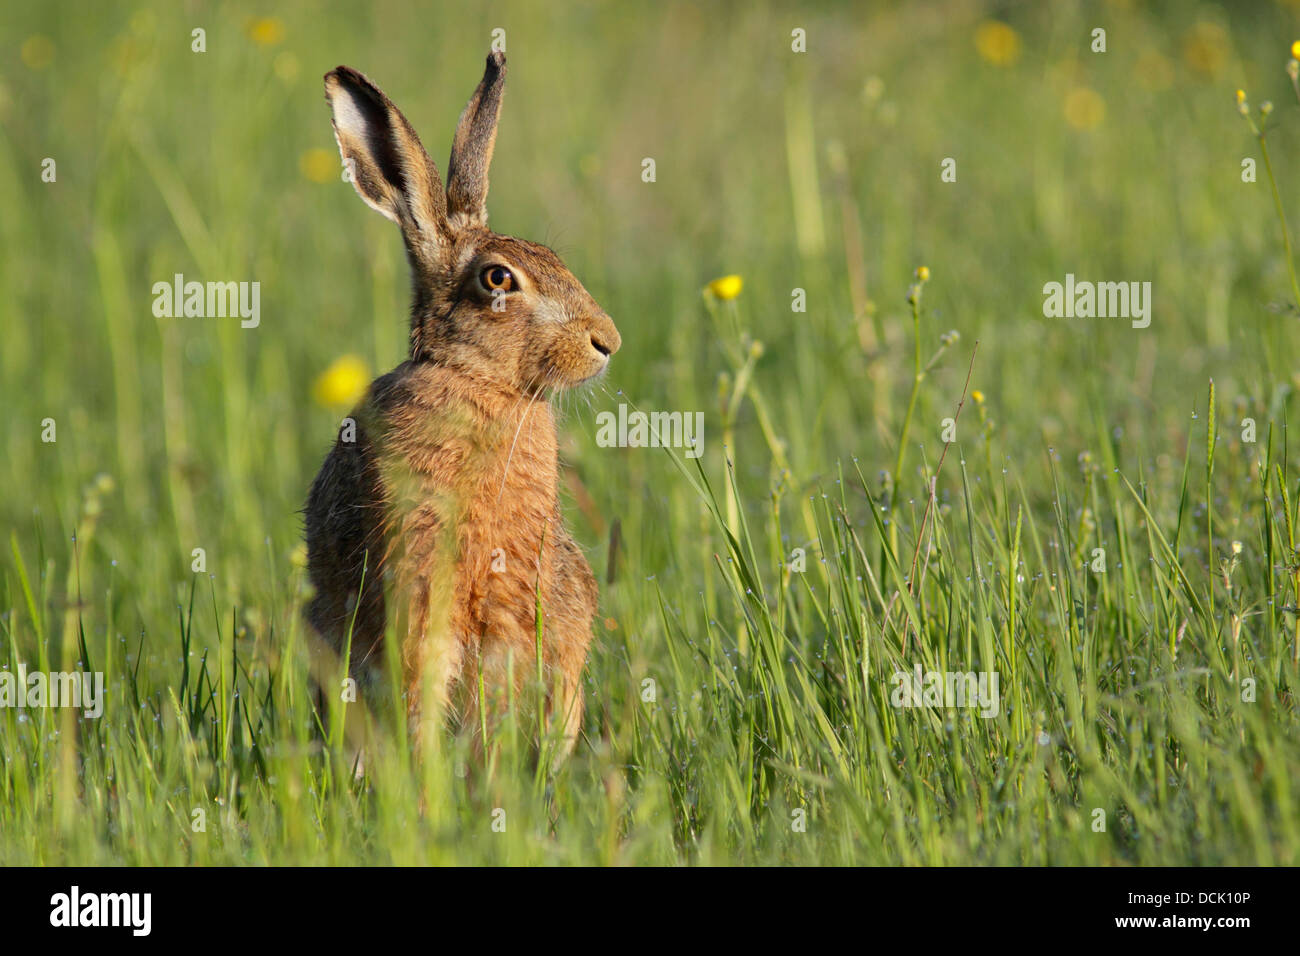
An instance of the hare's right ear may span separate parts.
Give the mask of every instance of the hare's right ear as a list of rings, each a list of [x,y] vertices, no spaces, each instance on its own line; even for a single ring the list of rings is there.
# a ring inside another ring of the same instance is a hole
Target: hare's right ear
[[[449,160],[447,189],[449,213],[454,225],[468,224],[482,228],[487,224],[486,200],[488,189],[488,173],[494,148],[505,77],[505,54],[494,51],[487,56],[484,75],[461,115],[455,135]]]
[[[445,192],[436,168],[408,121],[383,93],[362,74],[344,65],[324,75],[326,97],[332,111],[333,125],[341,156],[357,192],[367,204],[401,226],[408,248],[432,251],[446,243],[447,213]]]

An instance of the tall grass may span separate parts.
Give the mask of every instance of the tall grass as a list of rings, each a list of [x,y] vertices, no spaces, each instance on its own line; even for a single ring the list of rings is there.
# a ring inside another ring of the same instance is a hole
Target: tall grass
[[[1300,729],[1296,701],[1300,616],[1292,324],[1275,215],[1297,198],[1283,166],[1274,200],[1237,175],[1252,146],[1229,105],[1234,87],[1283,89],[1277,40],[1298,28],[1282,7],[1232,14],[1219,33],[1146,9],[1110,11],[1111,53],[1088,55],[1086,20],[1070,11],[1015,10],[1021,59],[997,67],[972,45],[979,9],[736,8],[716,20],[683,3],[645,11],[516,5],[494,15],[443,9],[432,41],[424,15],[383,7],[372,28],[302,7],[280,15],[283,39],[262,45],[238,7],[199,16],[151,5],[62,16],[47,9],[5,9],[0,68],[0,284],[6,412],[0,419],[7,546],[0,578],[0,668],[102,670],[109,684],[104,716],[0,707],[0,863],[509,863],[1295,864],[1300,861]],[[603,584],[581,744],[558,769],[533,752],[540,716],[523,700],[480,758],[449,737],[413,755],[396,689],[321,712],[312,677],[333,688],[343,669],[315,655],[299,612],[306,593],[297,510],[342,411],[311,405],[311,379],[342,351],[387,368],[402,358],[404,268],[398,239],[337,180],[313,181],[309,150],[333,148],[317,77],[340,61],[364,68],[395,97],[440,162],[492,28],[505,24],[512,72],[493,173],[494,226],[553,243],[619,324],[625,344],[601,388],[561,398],[570,519]],[[1064,275],[1154,280],[1154,324],[1042,319],[1040,288]],[[148,289],[173,275],[262,282],[263,326],[152,317]],[[706,410],[705,451],[598,448],[593,413],[624,401],[646,409]],[[893,675],[921,671],[997,671],[1000,711],[894,706]],[[1083,86],[1105,99],[1105,122],[1083,130],[1062,120],[1062,101]],[[1279,111],[1267,146],[1296,156],[1295,113]],[[699,297],[706,280],[731,271],[746,276],[739,298]],[[53,62],[32,67],[20,49],[29,36],[49,37]],[[809,55],[788,53],[793,25],[808,29]],[[958,183],[939,181],[942,157],[958,157]],[[193,27],[207,26],[208,54],[189,52]],[[923,261],[930,269],[923,300],[909,278]],[[39,181],[45,155],[58,159],[58,183]],[[658,182],[640,181],[642,157],[657,158]],[[39,441],[43,418],[57,420],[58,442]],[[1217,61],[1188,52],[1218,36]],[[808,312],[791,312],[793,288],[806,291]]]

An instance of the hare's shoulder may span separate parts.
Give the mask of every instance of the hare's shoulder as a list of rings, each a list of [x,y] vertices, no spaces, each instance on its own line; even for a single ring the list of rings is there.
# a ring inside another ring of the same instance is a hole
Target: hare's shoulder
[[[407,362],[373,382],[359,416],[372,444],[387,489],[410,485],[409,494],[426,495],[444,492],[465,496],[480,486],[500,456],[506,425],[492,395],[463,374],[436,364]]]
[[[373,382],[365,401],[373,427],[393,429],[416,424],[427,425],[431,428],[480,431],[501,423],[504,399],[483,383],[461,371],[433,363],[407,361]]]

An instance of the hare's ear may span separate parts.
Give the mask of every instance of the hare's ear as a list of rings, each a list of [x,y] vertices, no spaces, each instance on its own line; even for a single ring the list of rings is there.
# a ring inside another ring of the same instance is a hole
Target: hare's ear
[[[492,52],[487,57],[484,76],[460,117],[449,160],[447,193],[449,213],[456,225],[466,224],[482,227],[487,223],[486,199],[488,188],[488,171],[493,152],[506,71],[504,53]]]
[[[375,85],[359,72],[343,65],[324,75],[326,97],[332,111],[333,126],[340,152],[356,191],[367,204],[400,225],[409,248],[417,249],[446,242],[446,199],[437,169],[405,117]]]

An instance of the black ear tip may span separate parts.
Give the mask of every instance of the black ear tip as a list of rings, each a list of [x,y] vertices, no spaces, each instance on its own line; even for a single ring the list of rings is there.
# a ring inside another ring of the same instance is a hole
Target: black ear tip
[[[358,71],[345,65],[339,65],[324,75],[324,81],[327,87],[333,82],[341,85],[346,84],[358,85],[365,80]]]
[[[494,67],[498,70],[504,69],[506,61],[505,52],[493,50],[488,54],[486,63],[490,69]]]

